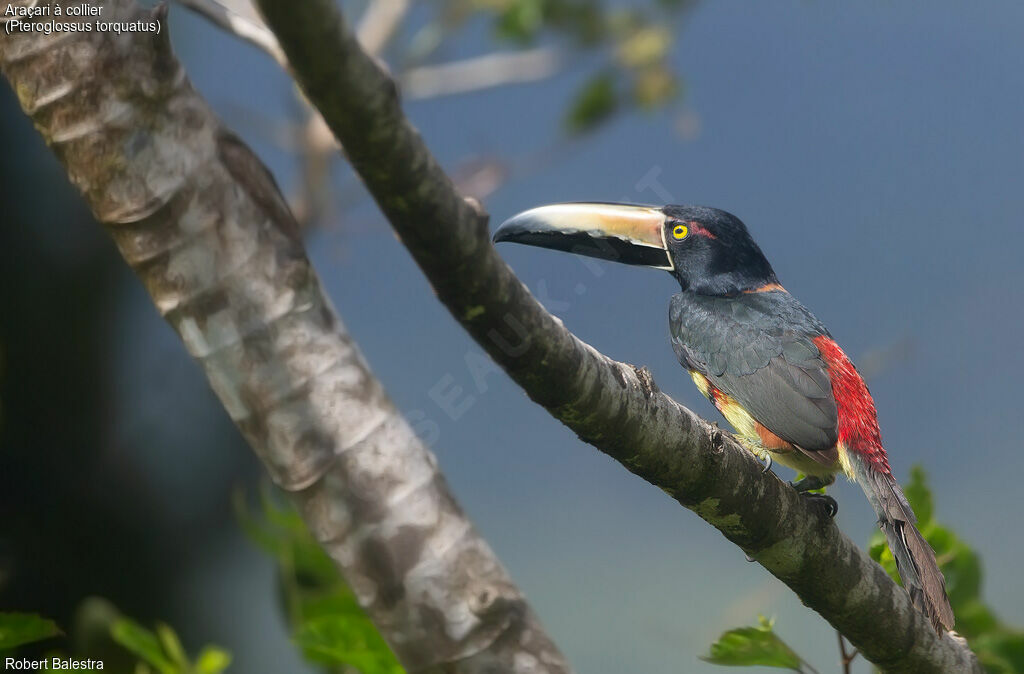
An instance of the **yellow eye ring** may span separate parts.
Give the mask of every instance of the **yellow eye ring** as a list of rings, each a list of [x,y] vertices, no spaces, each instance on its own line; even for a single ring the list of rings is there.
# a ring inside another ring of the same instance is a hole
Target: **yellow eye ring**
[[[679,224],[675,226],[672,231],[673,237],[677,240],[683,239],[687,236],[688,232],[688,228],[684,225]]]

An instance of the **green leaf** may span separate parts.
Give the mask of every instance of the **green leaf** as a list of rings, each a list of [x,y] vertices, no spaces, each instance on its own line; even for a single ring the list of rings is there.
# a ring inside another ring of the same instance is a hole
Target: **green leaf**
[[[578,133],[589,131],[608,119],[615,111],[619,104],[618,95],[616,89],[616,79],[613,73],[605,71],[594,76],[581,88],[570,107],[566,120],[566,125],[571,132]]]
[[[1019,674],[1020,670],[1015,669],[1012,664],[1004,658],[992,653],[975,651],[980,663],[987,674]]]
[[[177,665],[178,668],[183,670],[189,668],[189,661],[180,640],[172,628],[167,625],[162,623],[158,623],[156,629],[156,633],[164,652],[173,664]]]
[[[710,663],[727,666],[766,666],[801,671],[802,659],[774,633],[772,622],[760,617],[758,626],[733,629],[722,634],[716,642],[712,644],[708,655],[700,658]]]
[[[219,674],[228,668],[232,660],[232,656],[226,651],[217,647],[211,646],[206,646],[200,653],[196,661],[195,670],[200,674]]]
[[[148,630],[129,619],[121,618],[114,623],[111,629],[111,636],[116,642],[134,654],[145,663],[150,665],[163,674],[174,674],[177,670],[169,659],[165,656],[158,637]]]
[[[921,531],[930,524],[933,518],[934,508],[932,493],[927,482],[927,476],[922,466],[916,465],[911,468],[910,479],[905,486],[904,492],[918,519],[918,527]]]
[[[984,662],[1000,662],[1010,669],[1005,670],[1018,674],[1024,671],[1024,631],[1002,628],[981,636],[971,641],[971,646]]]
[[[923,533],[926,539],[935,551],[936,556],[946,580],[947,592],[954,610],[980,598],[982,569],[979,556],[950,530],[933,522]]]
[[[47,639],[63,634],[54,622],[34,614],[12,613],[0,613],[0,651],[6,651],[22,645]]]
[[[999,620],[989,607],[979,600],[975,600],[953,606],[956,619],[955,630],[972,641],[977,636],[997,630],[999,626]]]
[[[520,43],[527,43],[535,39],[537,34],[543,26],[544,20],[544,9],[542,0],[515,0],[499,16],[496,27],[497,33],[500,38]]]
[[[560,31],[575,39],[580,46],[596,46],[607,36],[608,28],[613,12],[589,0],[580,1],[564,0],[542,0],[542,18],[544,25],[539,27]]]
[[[263,489],[259,495],[263,517],[259,518],[250,513],[242,491],[236,492],[233,500],[238,520],[249,539],[277,560],[280,566],[301,586],[333,586],[341,580],[333,563],[309,532],[304,522],[291,506],[280,502],[269,489]]]
[[[363,674],[400,674],[403,670],[341,577],[333,563],[313,537],[293,507],[265,491],[261,495],[262,513],[255,517],[250,513],[241,494],[236,494],[235,503],[239,518],[247,534],[276,559],[279,568],[282,592],[289,621],[294,631],[293,636],[306,658],[322,665],[356,668]]]
[[[327,665],[342,665],[356,668],[363,674],[403,674],[404,670],[374,627],[365,617],[350,615],[326,615],[306,621],[295,635],[295,639],[308,659]]]
[[[869,553],[872,558],[879,563],[889,576],[898,584],[902,584],[894,558],[889,548],[884,535],[879,529],[872,534],[869,544]]]
[[[334,665],[343,664],[357,668],[364,674],[396,674],[403,671],[393,654],[363,610],[348,587],[340,582],[332,593],[305,599],[301,605],[302,619],[294,637],[308,659],[323,664]]]

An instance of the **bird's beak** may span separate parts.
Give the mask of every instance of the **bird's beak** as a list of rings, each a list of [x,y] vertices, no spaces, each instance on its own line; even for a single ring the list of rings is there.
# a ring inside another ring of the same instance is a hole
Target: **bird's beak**
[[[629,264],[669,270],[673,268],[664,237],[665,214],[657,207],[607,203],[567,203],[542,206],[525,211],[504,222],[494,234],[494,242],[508,241],[569,252]]]

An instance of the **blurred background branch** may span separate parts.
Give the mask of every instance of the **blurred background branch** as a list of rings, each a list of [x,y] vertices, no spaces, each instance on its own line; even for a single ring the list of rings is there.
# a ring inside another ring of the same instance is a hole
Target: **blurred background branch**
[[[356,29],[356,34],[361,43],[368,53],[379,54],[393,37],[409,8],[410,0],[372,0],[361,16]]]
[[[178,4],[193,11],[207,19],[220,28],[255,46],[268,54],[283,67],[287,67],[287,61],[274,36],[256,16],[247,16],[238,13],[216,0],[175,0]]]

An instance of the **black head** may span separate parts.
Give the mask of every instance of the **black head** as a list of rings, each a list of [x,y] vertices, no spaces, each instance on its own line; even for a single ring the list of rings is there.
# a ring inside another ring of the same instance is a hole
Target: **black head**
[[[664,238],[672,266],[671,272],[678,280],[683,290],[708,295],[731,295],[779,283],[770,264],[750,235],[744,223],[732,214],[718,209],[699,206],[682,206],[670,205],[661,209],[665,215]]]
[[[494,241],[509,241],[566,251],[588,256],[667,270],[677,279],[684,291],[710,295],[732,295],[764,288],[779,283],[772,268],[740,220],[727,212],[707,207],[670,205],[662,208],[621,204],[592,203],[547,205],[526,211],[505,222],[495,233]]]

